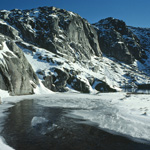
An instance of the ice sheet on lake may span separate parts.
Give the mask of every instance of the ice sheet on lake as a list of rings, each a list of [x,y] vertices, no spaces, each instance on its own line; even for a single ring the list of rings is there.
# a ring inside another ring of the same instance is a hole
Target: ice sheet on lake
[[[41,105],[43,105],[47,107],[58,107],[71,108],[72,110],[69,115],[77,115],[84,118],[96,123],[102,128],[105,130],[109,130],[112,131],[129,136],[131,136],[134,138],[144,139],[150,141],[150,101],[149,96],[148,94],[142,95],[143,94],[131,95],[127,96],[126,93],[102,93],[98,95],[83,94],[71,93],[62,93],[64,94],[56,93],[58,94],[40,95],[24,96],[3,98],[3,105],[0,105],[1,111],[5,109],[11,107],[6,103],[11,102],[19,102],[20,100],[27,99],[37,99],[37,103]],[[1,116],[4,113],[0,112]],[[5,108],[1,108],[2,106]]]
[[[123,135],[144,140],[142,141],[146,140],[150,141],[150,105],[149,96],[147,95],[132,95],[128,97],[127,97],[125,93],[109,93],[105,94],[95,95],[70,94],[60,94],[49,97],[44,97],[40,99],[37,103],[48,107],[59,107],[70,108],[72,109],[71,113],[72,115],[76,115],[82,117],[98,124],[100,128],[102,128],[105,130],[109,130],[110,132],[114,132],[118,134],[123,134]]]

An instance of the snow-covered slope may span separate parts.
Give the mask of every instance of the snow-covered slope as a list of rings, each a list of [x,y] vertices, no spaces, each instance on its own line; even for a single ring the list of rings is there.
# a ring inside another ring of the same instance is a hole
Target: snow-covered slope
[[[32,66],[35,72],[37,72],[38,77],[40,78],[43,82],[45,77],[51,75],[56,78],[56,81],[54,81],[54,85],[59,79],[57,79],[58,73],[54,70],[60,70],[63,72],[68,71],[69,75],[69,76],[73,76],[73,74],[75,74],[75,78],[80,80],[87,84],[89,86],[90,92],[94,92],[97,84],[102,81],[105,82],[113,88],[115,88],[119,90],[120,87],[124,87],[127,83],[129,86],[133,86],[134,83],[139,84],[143,84],[147,82],[149,78],[149,77],[145,75],[140,71],[139,67],[140,65],[142,69],[142,65],[139,61],[135,61],[134,64],[130,65],[125,64],[112,58],[109,58],[105,56],[102,57],[104,58],[100,58],[96,56],[91,57],[91,60],[78,62],[79,63],[74,63],[60,56],[58,56],[44,49],[36,47],[34,47],[34,51],[30,51],[29,49],[22,48],[23,52],[24,52],[27,59]],[[67,81],[66,87],[72,89],[73,83],[73,81],[70,85]],[[23,43],[26,44],[28,43]],[[144,80],[146,79],[147,81]]]
[[[148,29],[144,29],[140,30],[135,28],[129,27],[122,21],[111,18],[104,19],[95,24],[95,26],[91,25],[88,21],[84,19],[77,14],[64,10],[53,7],[40,7],[40,8],[28,10],[19,10],[17,9],[9,11],[0,11],[0,33],[4,36],[10,38],[24,53],[27,59],[32,66],[34,71],[40,80],[40,84],[35,92],[37,93],[41,91],[40,87],[44,88],[44,87],[54,91],[65,92],[63,91],[73,90],[85,93],[106,92],[112,92],[123,87],[132,87],[141,84],[146,84],[150,81],[149,74],[149,48],[148,39],[149,41]],[[147,38],[142,38],[142,34],[147,34]],[[30,80],[30,84],[34,85],[34,83]],[[43,92],[47,91],[46,88]]]

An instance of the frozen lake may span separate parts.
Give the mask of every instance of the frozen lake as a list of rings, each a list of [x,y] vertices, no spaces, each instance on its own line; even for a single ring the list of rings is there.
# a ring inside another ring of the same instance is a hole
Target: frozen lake
[[[130,150],[150,150],[150,141],[142,138],[136,138],[136,133],[139,134],[141,133],[136,126],[137,122],[131,121],[118,115],[120,110],[106,101],[100,101],[97,97],[93,98],[83,95],[72,98],[72,96],[53,95],[38,98],[38,97],[31,100],[24,100],[15,104],[15,106],[8,109],[7,113],[9,114],[5,122],[5,124],[1,134],[5,139],[8,144],[16,150],[82,150]],[[145,132],[149,130],[149,126],[145,126],[146,130]],[[145,137],[149,136],[149,132],[148,135],[142,135],[139,137]],[[143,130],[143,124],[138,128]],[[107,130],[111,127],[111,128],[115,130]],[[106,128],[102,130],[101,126]],[[135,138],[131,136],[131,135],[135,135]],[[132,131],[134,133],[129,133]]]

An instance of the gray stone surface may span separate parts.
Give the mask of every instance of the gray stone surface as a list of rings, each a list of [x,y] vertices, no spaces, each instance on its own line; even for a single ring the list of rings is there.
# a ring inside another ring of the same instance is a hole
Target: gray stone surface
[[[98,37],[96,31],[91,24],[89,24],[86,20],[82,18],[78,15],[71,12],[53,7],[42,7],[38,8],[39,13],[38,16],[34,15],[35,11],[34,9],[32,10],[27,10],[23,11],[19,10],[14,10],[7,12],[0,13],[1,18],[8,22],[10,24],[15,26],[22,36],[24,40],[38,46],[46,49],[54,53],[59,54],[61,53],[61,56],[63,56],[68,59],[74,61],[79,61],[82,59],[90,59],[91,55],[95,55],[100,56],[102,55],[99,45],[98,41]],[[7,13],[9,17],[4,17],[6,16]]]
[[[4,22],[5,23],[0,23],[0,33],[4,35],[10,37],[8,38],[17,39],[18,37],[19,32],[16,30],[16,29],[9,25]]]
[[[105,80],[105,76],[112,76],[107,74],[114,72],[112,70],[119,73],[119,71],[114,67],[104,66],[100,65],[103,60],[102,53],[108,57],[106,58],[113,60],[115,65],[116,62],[120,64],[124,63],[129,64],[133,64],[135,60],[138,60],[144,64],[147,58],[146,53],[141,49],[149,50],[148,33],[146,37],[140,38],[133,33],[135,29],[127,26],[123,21],[112,18],[106,18],[93,25],[92,25],[86,20],[81,17],[77,14],[61,9],[53,7],[40,7],[36,9],[26,10],[15,9],[10,11],[0,11],[0,35],[0,51],[3,57],[0,64],[0,89],[7,90],[13,95],[29,94],[33,93],[33,89],[38,83],[38,79],[36,73],[41,80],[44,86],[53,91],[64,92],[68,90],[68,87],[84,93],[90,93],[91,87],[101,92],[111,92],[115,91],[107,84],[111,84],[109,80]],[[35,74],[31,66],[27,61],[22,51],[25,49],[38,61],[48,63],[51,65],[48,69],[44,68],[40,68]],[[84,73],[73,67],[72,68],[68,67],[71,63],[76,63],[89,70],[93,74]],[[40,48],[44,48],[45,50],[54,53],[50,55],[40,53]],[[4,47],[3,42],[5,41],[10,51],[4,52],[3,49]],[[30,83],[31,79],[35,84]],[[97,73],[101,74],[95,76],[93,76]],[[145,28],[142,32],[146,32]],[[108,69],[112,69],[110,73]],[[64,59],[65,57],[65,61],[60,61]],[[93,59],[96,62],[92,62]],[[126,74],[123,75],[126,78]],[[127,80],[130,80],[128,76]]]
[[[104,53],[108,56],[113,57],[128,64],[132,64],[134,61],[136,59],[141,61],[145,54],[142,50],[142,48],[140,44],[140,41],[134,33],[126,26],[125,22],[122,21],[117,19],[111,18],[105,18],[107,19],[100,20],[98,23],[94,24],[98,29],[99,37],[99,41],[100,47],[103,53]]]
[[[5,41],[7,46],[8,47],[10,51],[5,51],[3,49],[0,51],[4,51],[3,54],[3,60],[1,60],[0,67],[0,89],[4,90],[8,90],[11,95],[18,95],[29,94],[33,94],[33,87],[30,81],[32,81],[36,84],[38,84],[38,79],[31,66],[26,59],[22,51],[14,42],[9,40],[10,41]]]

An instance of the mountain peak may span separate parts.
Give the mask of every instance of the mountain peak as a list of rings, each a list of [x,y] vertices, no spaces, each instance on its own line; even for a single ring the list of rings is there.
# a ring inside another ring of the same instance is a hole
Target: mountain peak
[[[71,88],[78,91],[88,93],[96,90],[101,92],[114,91],[114,87],[121,88],[126,81],[130,85],[133,81],[135,84],[144,82],[147,78],[140,74],[139,63],[141,67],[140,68],[148,68],[149,51],[147,41],[145,47],[145,40],[148,41],[148,38],[139,36],[142,32],[145,36],[145,30],[137,33],[133,30],[138,30],[127,26],[122,20],[115,19],[111,17],[101,20],[93,25],[75,13],[54,7],[40,7],[35,9],[25,10],[15,9],[10,11],[2,10],[0,12],[0,36],[5,37],[0,40],[0,56],[2,59],[0,66],[0,71],[3,72],[0,76],[1,89],[10,91],[15,94],[26,94],[33,93],[33,90],[38,82],[43,87],[42,84],[49,89],[55,91],[66,91]],[[26,78],[27,83],[21,72],[16,69],[18,64],[21,64],[19,68],[21,71],[25,70]],[[32,64],[32,68],[27,62],[24,57],[23,52],[30,63]],[[17,84],[19,88],[23,84],[21,92],[16,86]],[[144,70],[147,76],[149,72]],[[28,83],[30,86],[29,90],[27,87]],[[15,68],[13,73],[11,68]],[[7,78],[7,84],[4,83]],[[41,82],[38,81],[37,76],[38,77]],[[146,31],[147,34],[150,31]],[[27,90],[24,93],[23,90]],[[128,66],[127,68],[123,66]]]

